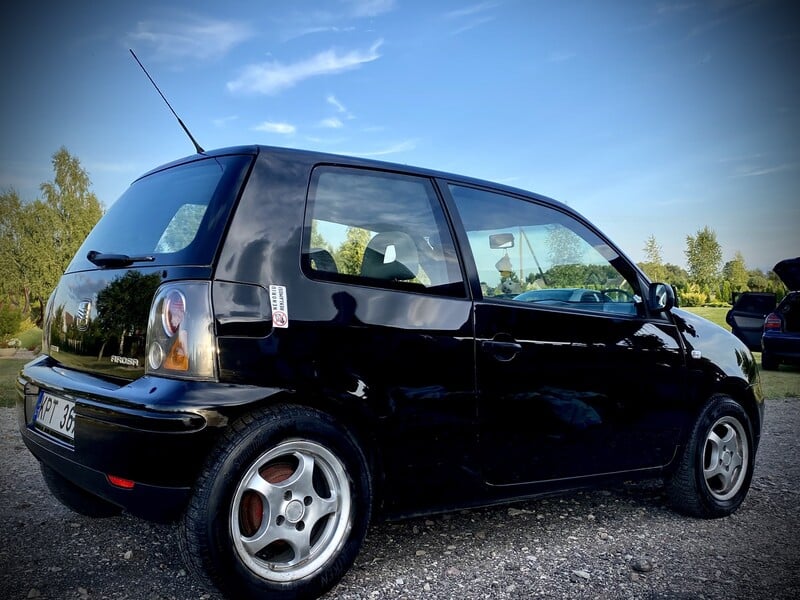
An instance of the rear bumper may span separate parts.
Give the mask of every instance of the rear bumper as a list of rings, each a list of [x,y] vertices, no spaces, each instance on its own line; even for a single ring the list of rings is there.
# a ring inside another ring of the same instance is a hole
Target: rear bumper
[[[787,333],[783,332],[777,333],[765,333],[762,339],[763,351],[769,353],[772,357],[787,360],[800,361],[800,333]]]
[[[175,516],[183,509],[208,454],[231,418],[235,418],[246,406],[264,398],[270,392],[261,387],[228,385],[210,382],[191,382],[144,376],[123,386],[83,373],[66,369],[45,355],[25,365],[17,381],[17,413],[19,429],[26,445],[35,457],[78,486],[135,514],[158,520]],[[75,402],[74,441],[62,439],[36,428],[33,421],[37,404],[43,390]],[[108,479],[109,474],[136,482],[133,489],[122,489],[111,484]]]
[[[76,485],[136,515],[150,520],[161,521],[173,519],[181,513],[188,502],[191,491],[191,487],[172,487],[152,485],[139,482],[131,489],[125,489],[112,485],[107,478],[107,474],[81,464],[48,446],[41,438],[27,429],[23,434],[23,439],[27,447],[36,458]]]

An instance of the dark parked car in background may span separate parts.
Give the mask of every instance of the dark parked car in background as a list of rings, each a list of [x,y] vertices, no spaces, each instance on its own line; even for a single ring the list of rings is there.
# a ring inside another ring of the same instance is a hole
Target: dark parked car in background
[[[765,319],[775,308],[777,304],[777,298],[774,293],[766,292],[744,292],[734,294],[732,308],[726,313],[726,321],[735,336],[745,343],[750,350],[760,352]]]
[[[786,286],[790,290],[780,302],[774,293],[756,292],[745,292],[735,295],[732,307],[726,315],[726,321],[731,327],[733,334],[745,343],[751,351],[762,351],[762,368],[773,371],[783,362],[800,362],[800,290],[800,257],[781,261],[774,266],[773,270]]]
[[[781,363],[800,363],[800,257],[779,262],[773,269],[790,291],[786,295],[777,306],[765,319],[763,328],[762,347],[762,368],[770,370],[777,369]]]
[[[529,192],[453,174],[328,154],[255,146],[203,152],[160,167],[136,180],[93,229],[63,275],[46,308],[42,356],[24,366],[17,383],[19,428],[53,495],[76,512],[99,517],[125,510],[147,518],[178,520],[179,547],[190,570],[235,598],[314,598],[333,586],[353,563],[373,517],[389,518],[503,502],[624,479],[664,478],[670,505],[685,514],[707,518],[731,515],[745,499],[752,477],[765,409],[756,364],[748,349],[725,329],[675,307],[672,287],[651,280],[588,220],[564,204]]]

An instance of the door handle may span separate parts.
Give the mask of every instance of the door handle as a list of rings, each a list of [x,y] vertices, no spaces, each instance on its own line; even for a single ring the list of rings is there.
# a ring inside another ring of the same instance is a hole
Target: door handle
[[[503,362],[512,360],[522,349],[522,345],[514,341],[486,340],[481,342],[481,348],[496,359]]]

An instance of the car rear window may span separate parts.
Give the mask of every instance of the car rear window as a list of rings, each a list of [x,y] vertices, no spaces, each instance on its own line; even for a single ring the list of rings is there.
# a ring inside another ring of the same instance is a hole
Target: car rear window
[[[77,253],[69,267],[67,272],[97,268],[85,258],[89,251],[134,256],[151,255],[155,257],[155,264],[164,265],[188,264],[197,265],[210,264],[249,164],[253,157],[237,155],[207,158],[161,170],[136,180],[120,198],[113,204],[91,232]]]
[[[735,302],[734,310],[736,311],[760,314],[766,315],[775,309],[776,303],[776,297],[772,294],[765,294],[743,293]]]

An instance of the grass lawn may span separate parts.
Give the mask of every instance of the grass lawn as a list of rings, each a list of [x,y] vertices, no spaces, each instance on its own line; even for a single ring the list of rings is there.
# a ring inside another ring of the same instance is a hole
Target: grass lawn
[[[687,307],[685,308],[681,307],[682,309],[695,314],[708,320],[730,331],[730,328],[725,321],[725,317],[730,307]]]

